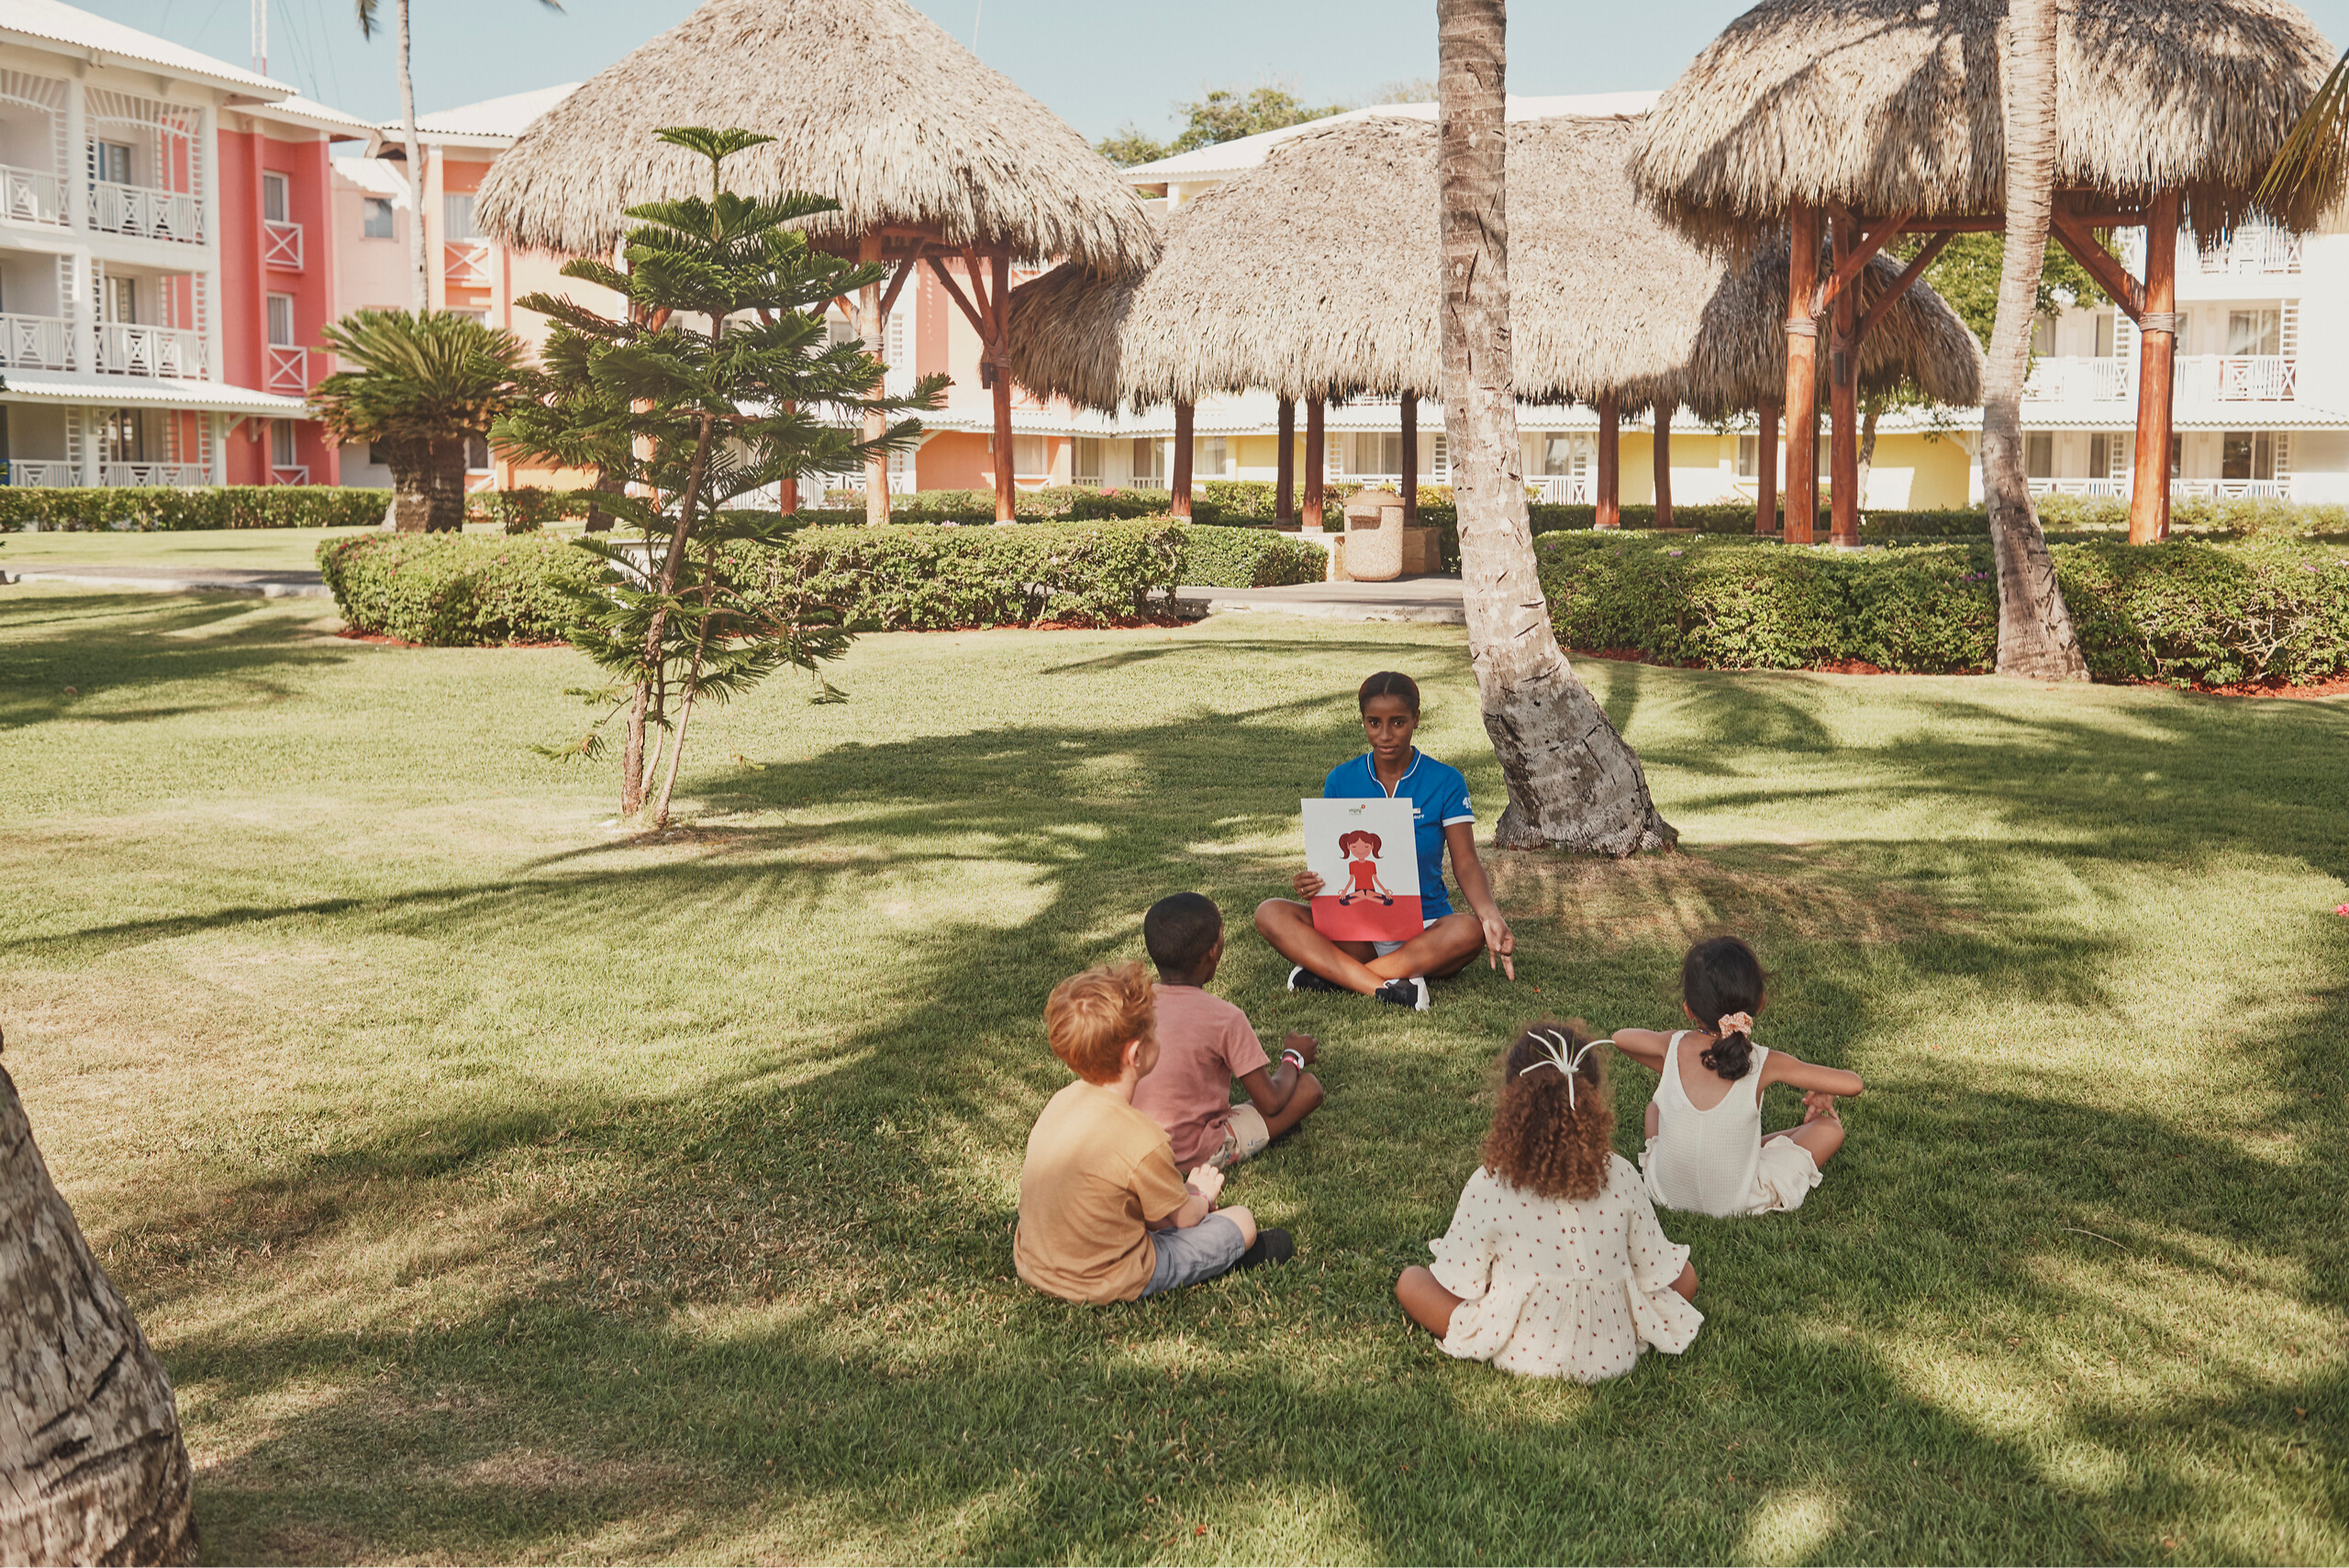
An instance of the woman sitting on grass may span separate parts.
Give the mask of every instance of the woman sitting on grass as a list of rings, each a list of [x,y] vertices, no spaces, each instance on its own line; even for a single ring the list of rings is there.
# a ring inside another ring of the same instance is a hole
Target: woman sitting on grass
[[[1383,671],[1365,679],[1358,692],[1358,706],[1370,751],[1329,773],[1323,798],[1401,798],[1413,803],[1423,931],[1408,941],[1334,941],[1314,928],[1310,901],[1325,888],[1323,878],[1309,871],[1297,873],[1293,884],[1301,902],[1275,898],[1259,905],[1254,920],[1260,934],[1294,965],[1287,984],[1290,991],[1352,992],[1422,1010],[1429,1006],[1427,979],[1450,977],[1467,966],[1480,949],[1513,980],[1514,934],[1497,908],[1475,847],[1475,816],[1461,772],[1418,751],[1411,742],[1419,722],[1420,692],[1408,675]],[[1442,866],[1447,847],[1464,898],[1474,913],[1454,913],[1447,895]]]
[[[1645,1119],[1647,1141],[1641,1163],[1654,1200],[1673,1208],[1720,1216],[1747,1216],[1798,1208],[1821,1179],[1820,1168],[1841,1147],[1844,1135],[1834,1098],[1861,1095],[1865,1083],[1854,1073],[1820,1066],[1753,1044],[1749,1031],[1765,1001],[1765,973],[1750,946],[1725,936],[1697,943],[1683,961],[1684,1010],[1692,1022],[1714,1026],[1673,1033],[1620,1029],[1612,1039],[1617,1050],[1662,1074]],[[1776,1082],[1804,1090],[1805,1118],[1801,1126],[1762,1137],[1763,1092]]]
[[[1505,1054],[1497,1113],[1446,1236],[1431,1243],[1435,1266],[1407,1268],[1397,1284],[1397,1296],[1410,1318],[1441,1338],[1445,1352],[1519,1373],[1596,1383],[1631,1372],[1648,1346],[1676,1355],[1692,1342],[1704,1316],[1690,1305],[1698,1282],[1687,1249],[1664,1236],[1639,1172],[1611,1150],[1614,1113],[1595,1049],[1577,1022],[1527,1028]]]

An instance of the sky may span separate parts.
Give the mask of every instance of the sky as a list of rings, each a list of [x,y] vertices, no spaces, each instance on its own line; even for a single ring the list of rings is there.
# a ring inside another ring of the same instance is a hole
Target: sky
[[[1434,0],[913,0],[921,10],[1095,141],[1129,123],[1157,138],[1176,128],[1175,106],[1214,87],[1280,83],[1312,103],[1344,102],[1435,73]],[[532,0],[412,0],[417,96],[420,113],[591,76],[694,10],[696,0],[568,0],[559,14]],[[1524,95],[1663,88],[1748,0],[1520,0],[1511,8],[1509,89]],[[398,113],[395,57],[388,38],[362,41],[351,0],[269,0],[270,73],[312,96],[367,118],[389,119]],[[81,0],[86,8],[239,64],[250,64],[251,0]],[[2337,45],[2349,38],[2349,0],[2302,0],[2303,8]],[[396,0],[379,0],[387,25]]]

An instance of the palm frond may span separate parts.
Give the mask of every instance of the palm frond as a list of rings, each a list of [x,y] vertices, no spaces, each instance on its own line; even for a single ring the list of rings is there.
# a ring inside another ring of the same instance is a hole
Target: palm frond
[[[2349,182],[2349,51],[2344,51],[2295,124],[2253,194],[2253,204],[2268,212],[2288,210],[2310,202],[2328,212],[2339,203]]]

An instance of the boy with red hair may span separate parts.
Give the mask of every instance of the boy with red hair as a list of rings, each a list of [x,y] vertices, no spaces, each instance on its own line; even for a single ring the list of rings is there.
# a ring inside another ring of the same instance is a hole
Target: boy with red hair
[[[1136,1084],[1155,1067],[1159,1055],[1152,986],[1140,964],[1094,968],[1062,982],[1052,993],[1044,1015],[1052,1050],[1078,1077],[1049,1101],[1027,1140],[1014,1251],[1019,1276],[1046,1295],[1092,1304],[1137,1299],[1292,1254],[1294,1245],[1284,1230],[1260,1232],[1246,1208],[1215,1209],[1223,1174],[1211,1164],[1201,1164],[1186,1178],[1175,1168],[1166,1130],[1131,1105]]]

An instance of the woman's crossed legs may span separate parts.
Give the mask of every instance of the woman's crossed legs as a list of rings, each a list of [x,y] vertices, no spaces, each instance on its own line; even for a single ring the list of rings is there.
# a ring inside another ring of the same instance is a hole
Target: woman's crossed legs
[[[1486,944],[1482,925],[1473,915],[1456,911],[1442,917],[1394,951],[1381,957],[1368,941],[1334,941],[1313,928],[1310,906],[1294,900],[1275,898],[1262,902],[1255,911],[1255,927],[1273,948],[1290,962],[1345,989],[1368,995],[1391,980],[1416,977],[1443,979],[1462,971]]]

